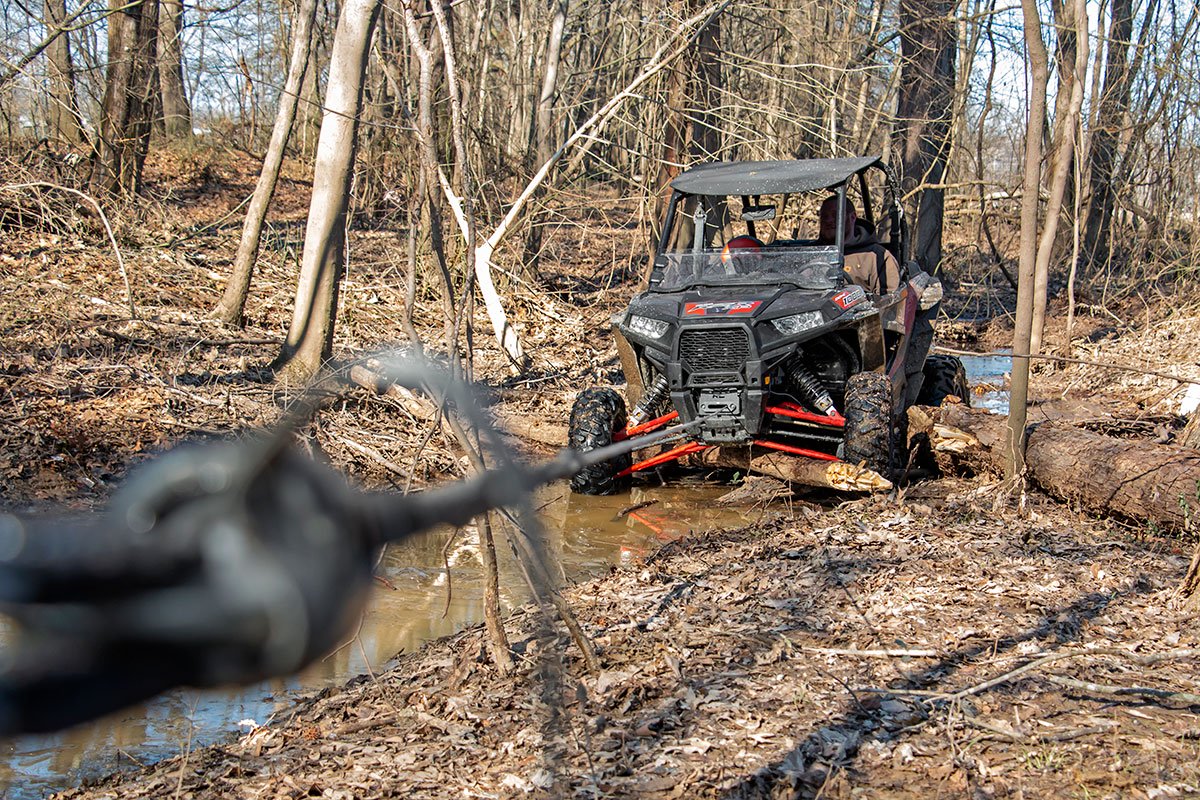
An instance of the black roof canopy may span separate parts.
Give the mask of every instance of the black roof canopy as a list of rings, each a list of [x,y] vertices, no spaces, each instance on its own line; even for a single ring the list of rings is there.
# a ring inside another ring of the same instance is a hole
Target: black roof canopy
[[[861,170],[883,162],[876,155],[865,157],[795,160],[717,162],[699,165],[688,170],[676,177],[671,184],[674,189],[683,193],[699,195],[734,195],[747,196],[815,191],[828,188],[844,182]]]

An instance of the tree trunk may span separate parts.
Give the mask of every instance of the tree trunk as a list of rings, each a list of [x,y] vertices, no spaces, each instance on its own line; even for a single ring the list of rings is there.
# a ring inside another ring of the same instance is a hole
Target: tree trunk
[[[118,0],[110,0],[108,66],[99,137],[92,178],[93,188],[101,192],[133,194],[140,188],[142,168],[148,149],[158,85],[156,63],[158,0],[141,0],[128,4]]]
[[[686,54],[672,71],[667,97],[667,117],[656,183],[657,190],[652,234],[658,236],[657,224],[662,218],[669,195],[669,184],[685,166],[713,159],[720,150],[720,123],[714,112],[719,103],[722,77],[720,63],[720,15],[707,21],[697,33]],[[703,8],[702,3],[691,0],[686,11],[694,15]]]
[[[1053,150],[1050,165],[1050,181],[1049,196],[1036,256],[1035,273],[1034,305],[1031,331],[1030,352],[1036,354],[1041,351],[1048,292],[1048,279],[1067,182],[1072,170],[1076,131],[1082,107],[1089,52],[1088,25],[1084,0],[1071,0],[1062,8],[1065,19],[1058,22],[1060,41],[1066,38],[1066,32],[1070,31],[1074,40],[1069,64],[1059,63],[1061,69],[1058,84],[1058,112],[1054,121]]]
[[[942,233],[944,209],[944,189],[936,187],[944,182],[949,149],[955,82],[956,33],[953,0],[902,0],[900,10],[903,79],[900,83],[895,135],[902,175],[902,190],[905,195],[915,192],[915,201],[910,204],[914,245],[912,255],[922,268],[933,274],[939,267],[942,255]]]
[[[1103,89],[1099,100],[1095,126],[1092,131],[1090,150],[1088,155],[1090,196],[1084,231],[1083,257],[1093,273],[1098,266],[1106,265],[1110,258],[1110,233],[1116,195],[1118,188],[1116,170],[1119,157],[1118,146],[1129,105],[1132,74],[1127,61],[1133,23],[1133,0],[1112,0],[1110,28],[1106,46],[1107,52]]]
[[[489,514],[484,514],[477,518],[478,542],[484,568],[484,594],[485,626],[488,632],[487,642],[488,650],[494,664],[501,675],[507,675],[512,671],[513,665],[510,643],[504,628],[500,607],[499,576],[494,537]]]
[[[158,29],[158,63],[164,131],[168,140],[189,139],[192,134],[191,111],[185,91],[181,42],[183,26],[184,8],[181,0],[160,0],[162,17]]]
[[[693,71],[690,77],[691,89],[689,96],[691,108],[688,114],[690,121],[690,158],[693,163],[715,160],[721,150],[721,121],[718,116],[722,90],[721,53],[721,17],[710,19],[698,32],[693,49],[694,61],[685,58],[686,63],[693,64]],[[697,1],[693,6],[697,10],[703,6]]]
[[[1026,461],[1031,478],[1049,493],[1094,512],[1113,514],[1129,520],[1152,523],[1166,530],[1191,530],[1200,514],[1200,452],[1186,448],[1113,438],[1079,428],[1062,421],[1049,421],[1029,427]],[[939,408],[919,410],[928,414],[929,423],[923,426],[913,424],[921,415],[910,413],[910,436],[918,433],[924,426],[934,450],[950,454],[951,465],[977,472],[1001,472],[1007,467],[1006,442],[1008,435],[1003,417],[956,404]]]
[[[1048,77],[1048,59],[1035,0],[1022,0],[1025,39],[1030,68],[1029,108],[1025,133],[1025,161],[1021,211],[1018,292],[1013,344],[1013,366],[1011,377],[1007,476],[1011,481],[1020,478],[1025,469],[1025,433],[1032,329],[1036,272],[1038,206],[1041,174],[1042,132],[1045,120]]]
[[[262,230],[270,203],[274,193],[288,140],[291,134],[304,75],[310,59],[313,25],[317,8],[316,0],[300,0],[295,19],[287,80],[279,98],[277,113],[271,138],[257,184],[248,209],[237,254],[230,278],[221,300],[213,313],[216,318],[228,324],[240,326],[251,279],[259,250]]]
[[[77,104],[75,77],[68,32],[62,31],[47,47],[46,51],[50,85],[49,110],[50,124],[55,138],[60,142],[69,146],[84,145],[86,140]],[[44,0],[45,23],[48,33],[63,29],[67,16],[65,0]]]
[[[355,142],[370,38],[379,6],[378,0],[346,0],[338,23],[333,44],[324,114],[317,149],[313,188],[293,319],[278,363],[286,365],[281,374],[290,379],[306,380],[316,373],[331,353],[339,284],[345,261],[345,232],[355,152]]]
[[[533,119],[533,127],[531,138],[534,144],[532,170],[549,160],[553,154],[553,112],[560,66],[563,37],[568,9],[566,0],[556,3],[547,38],[541,89]],[[531,217],[525,244],[525,265],[533,274],[537,274],[543,236],[543,226],[546,215],[539,213]],[[537,199],[543,192],[539,191],[533,199]]]

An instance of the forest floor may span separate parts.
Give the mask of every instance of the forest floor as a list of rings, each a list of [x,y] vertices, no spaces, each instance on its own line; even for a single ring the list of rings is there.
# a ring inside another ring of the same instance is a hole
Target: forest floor
[[[890,495],[854,498],[738,490],[748,513],[768,502],[789,512],[775,522],[691,537],[565,592],[601,657],[601,672],[588,674],[568,640],[545,637],[533,608],[519,609],[507,622],[519,659],[516,673],[501,677],[486,659],[479,628],[431,643],[377,675],[313,697],[239,739],[64,793],[62,797],[473,797],[548,796],[743,797],[1176,797],[1200,795],[1200,684],[1194,669],[1200,616],[1175,595],[1193,546],[1130,521],[1094,519],[1032,491],[1014,498],[995,478],[915,482]],[[181,441],[229,437],[275,422],[303,388],[277,385],[267,369],[286,332],[308,192],[304,174],[286,174],[242,330],[208,321],[236,247],[240,202],[253,187],[253,160],[192,154],[151,165],[152,209],[109,209],[122,257],[119,263],[95,217],[50,192],[21,200],[27,219],[0,205],[0,505],[11,510],[100,507],[132,466]],[[591,200],[548,238],[542,274],[514,282],[513,316],[533,358],[530,370],[513,378],[482,322],[474,333],[476,374],[505,419],[540,419],[548,443],[561,429],[576,390],[619,379],[606,320],[638,288],[640,222],[620,198]],[[462,475],[457,449],[438,431],[422,451],[428,425],[401,403],[346,382],[298,436],[361,486],[420,487]],[[1194,299],[1152,293],[1092,297],[1080,311],[1070,355],[1199,377],[1200,307]],[[335,346],[342,369],[403,345],[404,230],[384,224],[354,231]],[[1111,433],[1166,441],[1178,430],[1179,383],[1085,365],[1041,366],[1033,381],[1036,400],[1104,400],[1109,411],[1096,424]],[[963,257],[942,327],[943,344],[985,349],[1006,344],[1010,291]],[[416,320],[423,333],[440,330],[436,300],[424,298]],[[1061,314],[1055,314],[1048,341],[1062,337]]]

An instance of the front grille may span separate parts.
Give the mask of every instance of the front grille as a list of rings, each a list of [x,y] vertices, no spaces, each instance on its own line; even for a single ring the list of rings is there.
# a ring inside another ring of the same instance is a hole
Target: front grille
[[[750,356],[750,348],[747,332],[742,328],[709,330],[686,330],[681,334],[680,347],[680,357],[688,371],[740,371]]]

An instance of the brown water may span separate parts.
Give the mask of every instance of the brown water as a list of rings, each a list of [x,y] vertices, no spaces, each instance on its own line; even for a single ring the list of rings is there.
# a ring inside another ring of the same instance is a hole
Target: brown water
[[[241,721],[266,722],[275,711],[288,709],[297,695],[381,669],[394,655],[482,621],[482,586],[474,529],[439,531],[388,549],[378,571],[391,587],[377,586],[356,640],[296,678],[225,692],[174,691],[148,704],[123,711],[104,720],[55,735],[19,738],[5,743],[0,762],[0,799],[29,800],[120,768],[155,761],[236,735]],[[596,498],[573,495],[562,486],[550,488],[536,499],[550,547],[568,580],[582,580],[652,551],[668,541],[696,532],[740,526],[761,520],[761,510],[715,506],[713,501],[729,487],[702,484],[635,490],[618,496]],[[502,601],[509,610],[528,599],[511,556],[500,548]],[[619,511],[648,500],[654,503],[618,519]],[[442,554],[450,538],[454,538],[447,551],[451,569],[448,576]]]

